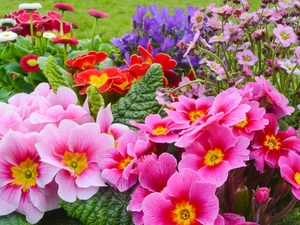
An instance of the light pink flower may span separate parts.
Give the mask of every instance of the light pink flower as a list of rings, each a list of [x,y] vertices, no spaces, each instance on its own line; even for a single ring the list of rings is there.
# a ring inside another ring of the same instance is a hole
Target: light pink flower
[[[56,188],[55,184],[45,185],[51,182],[51,173],[40,160],[38,153],[35,147],[37,140],[37,135],[33,133],[29,133],[25,135],[21,133],[12,131],[8,131],[1,142],[0,149],[0,215],[6,215],[14,211],[16,211],[26,216],[27,221],[33,224],[38,222],[43,216],[45,212],[54,209],[59,208],[58,201],[59,199],[56,193]],[[53,166],[50,170],[56,170]]]
[[[248,49],[241,52],[237,52],[236,55],[236,56],[238,59],[238,63],[241,65],[245,65],[245,64],[249,66],[253,66],[258,61],[258,57],[256,55],[255,56],[251,50]]]
[[[300,200],[300,166],[299,162],[300,158],[299,154],[293,151],[290,151],[287,156],[282,156],[279,160],[279,164],[281,176],[288,182],[293,185],[292,186],[292,192],[296,198]]]
[[[192,16],[190,21],[193,25],[193,27],[197,27],[197,29],[201,29],[202,28],[205,16],[205,14],[204,13],[199,11],[200,10],[196,10],[194,13],[194,15]]]
[[[51,124],[47,125],[41,132],[41,140],[36,146],[42,161],[44,162],[52,168],[53,166],[57,169],[51,171],[51,175],[55,180],[59,187],[58,190],[58,195],[64,200],[70,202],[74,202],[76,198],[83,199],[88,199],[98,191],[100,186],[106,186],[101,176],[97,161],[103,158],[106,151],[107,150],[114,147],[114,139],[109,135],[99,133],[99,125],[95,123],[88,123],[81,125],[79,125],[70,120],[63,120],[58,127]]]
[[[210,43],[219,42],[225,42],[229,40],[230,39],[230,35],[222,33],[219,34],[214,36],[210,38],[208,42]]]
[[[185,125],[181,126],[173,122],[173,121],[170,117],[163,118],[158,114],[149,114],[145,119],[145,124],[136,123],[135,121],[130,121],[131,124],[136,127],[143,131],[149,136],[149,140],[156,143],[170,143],[175,142],[178,138],[178,132],[175,131],[180,129],[185,128]]]
[[[252,143],[251,144],[252,149],[250,154],[250,158],[255,160],[254,164],[258,170],[262,173],[264,172],[264,164],[266,163],[269,167],[274,168],[278,168],[278,161],[281,156],[287,156],[289,151],[300,151],[300,139],[297,134],[294,128],[290,127],[286,130],[280,131],[278,123],[276,117],[272,114],[268,114],[264,117],[269,120],[269,124],[264,127],[266,128],[260,131],[257,131]]]
[[[189,168],[195,170],[207,181],[215,184],[219,187],[227,180],[228,172],[233,169],[246,166],[245,162],[249,159],[249,150],[247,150],[249,144],[249,140],[241,136],[235,137],[229,127],[222,125],[221,126],[216,123],[209,126],[192,144],[188,146],[182,156],[182,159],[179,163],[179,172],[185,168]]]
[[[119,139],[118,146],[106,152],[102,160],[99,160],[99,166],[102,173],[102,178],[107,182],[113,187],[117,188],[121,192],[125,191],[132,187],[136,182],[138,177],[139,171],[138,164],[142,162],[146,155],[150,153],[151,147],[148,136],[143,132],[128,131]]]
[[[297,59],[297,63],[300,64],[300,46],[298,46],[296,47],[294,52]]]
[[[214,72],[218,74],[219,75],[225,75],[225,73],[224,68],[220,65],[222,64],[219,64],[213,61],[205,60],[206,65]]]
[[[273,32],[275,36],[276,36],[278,40],[282,45],[284,47],[289,47],[291,44],[296,43],[297,39],[297,35],[294,32],[293,28],[289,26],[284,26],[280,24],[278,24],[276,28],[273,29]]]

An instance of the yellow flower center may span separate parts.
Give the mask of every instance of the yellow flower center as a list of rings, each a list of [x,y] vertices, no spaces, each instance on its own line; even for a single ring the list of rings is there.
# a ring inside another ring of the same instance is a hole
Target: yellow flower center
[[[125,169],[132,160],[133,158],[130,156],[128,156],[128,157],[122,160],[119,165],[119,169]]]
[[[10,34],[8,33],[3,34],[4,37],[10,37]]]
[[[169,129],[163,126],[160,125],[158,126],[154,129],[152,130],[155,135],[158,136],[164,135],[168,130]]]
[[[271,150],[279,150],[280,148],[281,143],[278,140],[275,136],[271,135],[272,136],[266,135],[266,140],[263,142],[264,146],[268,147],[270,151]]]
[[[223,160],[224,156],[224,155],[220,149],[217,148],[213,150],[209,150],[204,157],[205,161],[204,159],[204,164],[208,166],[214,166],[218,164]]]
[[[196,110],[189,112],[189,118],[191,122],[193,122],[197,120],[199,118],[205,115],[204,111],[202,110]]]
[[[252,61],[251,60],[251,57],[247,56],[243,56],[243,61],[248,62]]]
[[[90,76],[90,84],[95,84],[98,88],[104,85],[108,80],[108,75],[105,73],[100,76],[101,77],[94,75]]]
[[[12,176],[15,180],[10,184],[15,185],[23,185],[22,190],[24,192],[26,192],[31,186],[35,186],[36,184],[36,179],[38,175],[37,169],[38,165],[38,163],[34,163],[32,159],[28,158],[26,160],[22,162],[17,166],[13,166],[10,168],[12,172]]]
[[[234,127],[243,128],[248,124],[247,116],[244,120],[234,125],[236,126]]]
[[[280,34],[281,38],[284,40],[285,40],[289,39],[290,35],[288,32],[286,32],[282,31]]]
[[[67,165],[70,169],[74,171],[73,177],[76,178],[81,172],[87,168],[88,168],[86,153],[75,153],[68,151],[66,151],[63,156],[63,158],[62,162]]]
[[[175,209],[172,211],[173,215],[173,222],[177,223],[179,225],[190,225],[195,223],[196,221],[196,211],[195,207],[188,202],[180,202],[175,205]]]
[[[198,16],[200,17],[196,17],[196,21],[199,23],[202,22],[203,18],[202,20],[202,17]]]
[[[296,172],[294,176],[295,181],[299,184],[300,184],[300,173],[298,172]]]
[[[34,59],[29,59],[27,62],[27,64],[31,67],[33,67],[37,65],[37,61]]]
[[[61,37],[62,40],[70,40],[70,38],[66,36]]]

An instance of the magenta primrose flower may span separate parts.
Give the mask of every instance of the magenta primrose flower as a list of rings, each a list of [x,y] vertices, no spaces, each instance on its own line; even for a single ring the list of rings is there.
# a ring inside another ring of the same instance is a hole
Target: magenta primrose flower
[[[276,36],[278,40],[282,45],[284,47],[289,47],[291,44],[296,43],[297,39],[298,39],[296,34],[294,32],[293,28],[289,26],[283,26],[282,24],[278,24],[276,28],[273,29],[273,32],[275,36]]]
[[[99,170],[97,161],[102,159],[106,150],[114,147],[114,141],[112,136],[102,133],[101,135],[99,131],[100,130],[99,125],[95,123],[88,123],[80,125],[70,120],[63,120],[58,127],[51,124],[48,125],[40,132],[41,140],[36,146],[42,162],[45,162],[45,168],[56,168],[49,170],[49,176],[53,177],[58,185],[58,194],[60,198],[68,202],[74,202],[76,198],[83,199],[88,199],[98,191],[100,186],[106,186]]]
[[[100,169],[102,172],[102,178],[107,182],[113,187],[117,188],[121,192],[125,191],[132,187],[136,182],[138,178],[139,170],[138,164],[143,162],[146,156],[151,150],[151,144],[149,141],[149,137],[143,132],[128,131],[119,139],[118,146],[107,151],[102,159],[98,161]]]
[[[214,225],[214,221],[217,219],[219,207],[219,202],[215,194],[216,190],[216,186],[214,184],[204,181],[199,174],[189,169],[185,169],[178,173],[174,173],[170,178],[164,190],[160,193],[156,192],[149,195],[144,199],[142,206],[144,214],[143,220],[145,225],[166,225],[201,224],[210,225]]]
[[[215,123],[209,126],[192,144],[186,147],[186,151],[182,154],[182,159],[179,163],[179,172],[186,168],[192,169],[198,173],[207,181],[213,183],[219,187],[227,180],[228,172],[233,169],[246,166],[245,162],[249,159],[249,155],[250,151],[248,150],[249,140],[246,138],[241,136],[235,137],[229,127]]]
[[[250,155],[250,159],[254,159],[256,168],[262,173],[264,172],[264,164],[266,163],[269,167],[274,168],[278,168],[278,162],[281,156],[287,156],[289,151],[294,151],[299,152],[300,148],[300,139],[297,135],[297,133],[293,127],[290,127],[286,130],[280,132],[279,127],[276,117],[272,114],[266,114],[265,117],[269,122],[263,130],[257,131],[252,143],[251,144],[252,149]]]
[[[300,158],[299,154],[293,151],[290,151],[287,156],[282,156],[279,160],[279,164],[281,176],[288,182],[293,185],[292,186],[292,192],[296,198],[300,200],[300,166],[299,162]]]
[[[167,117],[165,118],[161,118],[161,116],[157,114],[149,114],[145,119],[145,124],[141,124],[137,123],[134,121],[130,121],[131,124],[136,127],[143,131],[149,136],[149,140],[150,140],[156,143],[170,143],[175,142],[178,138],[178,132],[175,131],[187,127],[183,124],[181,125],[179,124],[175,124],[171,118]]]
[[[161,192],[167,185],[169,179],[176,171],[177,162],[174,156],[168,153],[164,153],[157,159],[153,157],[149,157],[140,165],[139,182],[140,184],[136,187],[131,195],[131,199],[129,205],[127,206],[127,210],[133,211],[133,221],[137,224],[143,224],[142,215],[143,217],[142,204],[145,197],[152,193],[157,192]]]
[[[43,216],[45,212],[54,209],[59,208],[58,201],[59,199],[56,193],[56,185],[51,183],[51,170],[56,169],[53,167],[48,167],[41,161],[35,146],[37,139],[36,133],[29,133],[25,135],[19,132],[9,130],[1,141],[0,150],[0,215],[6,215],[15,211],[25,215],[27,221],[33,224],[37,223]]]

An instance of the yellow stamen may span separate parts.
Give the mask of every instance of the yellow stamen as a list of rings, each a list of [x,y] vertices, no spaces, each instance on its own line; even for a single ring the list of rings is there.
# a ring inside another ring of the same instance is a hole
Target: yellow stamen
[[[172,211],[173,215],[173,222],[174,222],[179,225],[187,225],[194,224],[196,221],[196,210],[194,206],[188,202],[182,201],[184,202],[182,202],[175,204],[175,210]]]
[[[74,171],[73,177],[75,178],[87,168],[88,168],[86,153],[75,153],[68,151],[66,151],[63,156],[63,158],[62,162],[67,165],[70,169]]]
[[[218,164],[223,160],[224,156],[224,155],[220,149],[217,148],[213,150],[209,150],[204,157],[205,161],[204,159],[204,164],[208,166],[214,166]]]
[[[154,129],[152,130],[155,135],[158,136],[164,135],[168,130],[168,128],[160,125],[161,126],[158,126]]]
[[[264,146],[268,147],[270,151],[271,150],[279,150],[281,145],[281,144],[275,136],[271,135],[272,136],[266,135],[266,140],[263,142]]]
[[[194,122],[195,121],[199,118],[205,115],[205,112],[202,110],[194,110],[190,112],[189,113],[189,118],[191,122]]]

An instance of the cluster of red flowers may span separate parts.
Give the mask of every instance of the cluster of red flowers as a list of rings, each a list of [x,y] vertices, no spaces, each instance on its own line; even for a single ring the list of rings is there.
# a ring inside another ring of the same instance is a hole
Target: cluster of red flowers
[[[34,27],[34,31],[39,30],[45,32],[49,31],[60,32],[60,19],[61,15],[57,12],[49,10],[44,16],[42,15],[37,11],[32,11],[33,23]],[[5,15],[4,18],[10,18],[15,19],[16,23],[15,27],[10,28],[12,29],[18,27],[20,30],[18,34],[22,36],[29,36],[30,34],[30,12],[26,10],[18,10]],[[64,21],[63,24],[63,31],[64,33],[68,33],[70,32],[72,27],[72,23]]]

